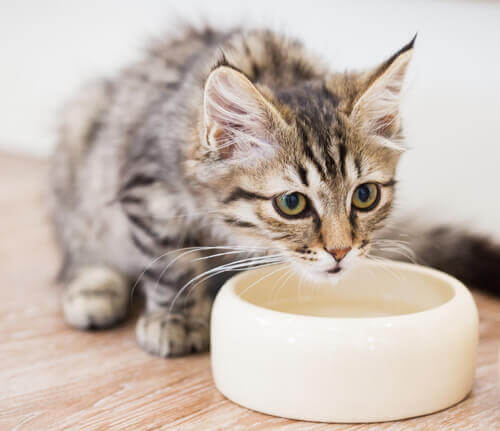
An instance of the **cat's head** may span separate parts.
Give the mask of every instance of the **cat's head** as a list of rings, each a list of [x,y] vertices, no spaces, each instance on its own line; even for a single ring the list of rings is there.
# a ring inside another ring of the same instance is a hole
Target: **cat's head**
[[[364,73],[333,74],[282,89],[272,89],[253,83],[241,72],[227,65],[216,67],[205,82],[204,99],[203,136],[204,159],[199,172],[211,186],[217,199],[216,214],[224,228],[243,244],[263,246],[283,253],[308,275],[336,278],[368,252],[374,233],[382,227],[393,206],[396,166],[403,150],[399,106],[401,89],[413,49],[413,41],[375,69]]]

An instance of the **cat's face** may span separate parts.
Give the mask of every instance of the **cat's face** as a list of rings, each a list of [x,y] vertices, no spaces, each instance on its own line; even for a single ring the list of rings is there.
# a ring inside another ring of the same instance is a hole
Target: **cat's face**
[[[308,277],[336,279],[367,253],[374,233],[383,226],[393,205],[396,167],[402,151],[398,141],[401,135],[397,100],[405,70],[411,55],[411,46],[371,74],[353,77],[348,75],[328,77],[321,81],[307,82],[293,88],[276,92],[263,88],[258,89],[237,71],[224,67],[215,70],[208,79],[205,94],[205,134],[207,147],[218,149],[215,158],[210,161],[212,172],[210,179],[218,197],[217,214],[222,224],[241,243],[269,248],[269,254],[283,254]],[[358,88],[353,94],[354,79]]]
[[[395,171],[400,152],[370,142],[370,138],[360,136],[353,130],[340,144],[339,137],[333,137],[328,146],[329,163],[321,153],[313,136],[307,141],[302,141],[293,126],[288,137],[282,136],[282,146],[273,156],[234,170],[219,185],[223,203],[219,208],[223,223],[239,238],[238,242],[250,245],[268,246],[272,255],[278,248],[310,277],[324,276],[334,279],[353,265],[368,252],[373,233],[382,227],[391,210],[393,200]],[[314,153],[308,154],[306,147],[311,148]]]

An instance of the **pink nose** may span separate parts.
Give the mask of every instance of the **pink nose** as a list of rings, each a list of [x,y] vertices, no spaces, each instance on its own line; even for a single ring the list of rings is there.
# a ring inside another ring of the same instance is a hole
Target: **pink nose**
[[[336,249],[327,249],[327,252],[332,255],[334,259],[338,262],[340,262],[348,253],[351,249],[351,247],[346,247],[348,248]]]

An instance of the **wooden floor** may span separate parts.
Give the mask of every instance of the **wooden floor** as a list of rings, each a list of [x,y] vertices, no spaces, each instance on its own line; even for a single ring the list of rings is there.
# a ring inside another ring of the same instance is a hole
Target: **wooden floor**
[[[64,325],[59,304],[59,288],[54,282],[58,259],[48,225],[44,191],[47,169],[44,163],[31,159],[0,154],[0,362],[0,430],[167,430],[340,430],[500,430],[497,357],[500,337],[500,301],[475,294],[481,318],[478,370],[473,392],[465,401],[447,410],[431,415],[399,422],[348,426],[290,421],[249,411],[226,400],[213,386],[208,354],[172,360],[165,360],[149,356],[138,348],[135,341],[132,320],[116,330],[90,333],[77,332]]]

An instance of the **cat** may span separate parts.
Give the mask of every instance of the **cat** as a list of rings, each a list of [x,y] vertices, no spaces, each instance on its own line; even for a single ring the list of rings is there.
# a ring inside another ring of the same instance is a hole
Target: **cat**
[[[413,54],[415,38],[375,68],[360,72],[333,72],[295,40],[268,30],[221,30],[188,28],[176,36],[169,36],[154,44],[142,60],[121,71],[115,78],[98,80],[85,87],[64,109],[51,174],[55,232],[64,256],[61,273],[64,317],[70,325],[82,329],[111,327],[126,318],[132,290],[138,281],[146,297],[145,310],[135,326],[138,343],[146,351],[166,358],[209,349],[209,321],[214,289],[230,271],[289,262],[309,278],[335,281],[369,254],[386,225],[394,204],[398,161],[405,149],[399,107],[405,75]],[[470,282],[494,283],[500,277],[498,248],[474,236],[461,236],[444,227],[416,235],[415,252],[436,267],[442,267]],[[488,280],[469,275],[468,266],[479,260]],[[445,253],[433,251],[436,244],[452,244]],[[459,245],[478,253],[455,253]],[[422,238],[435,237],[430,247]]]

